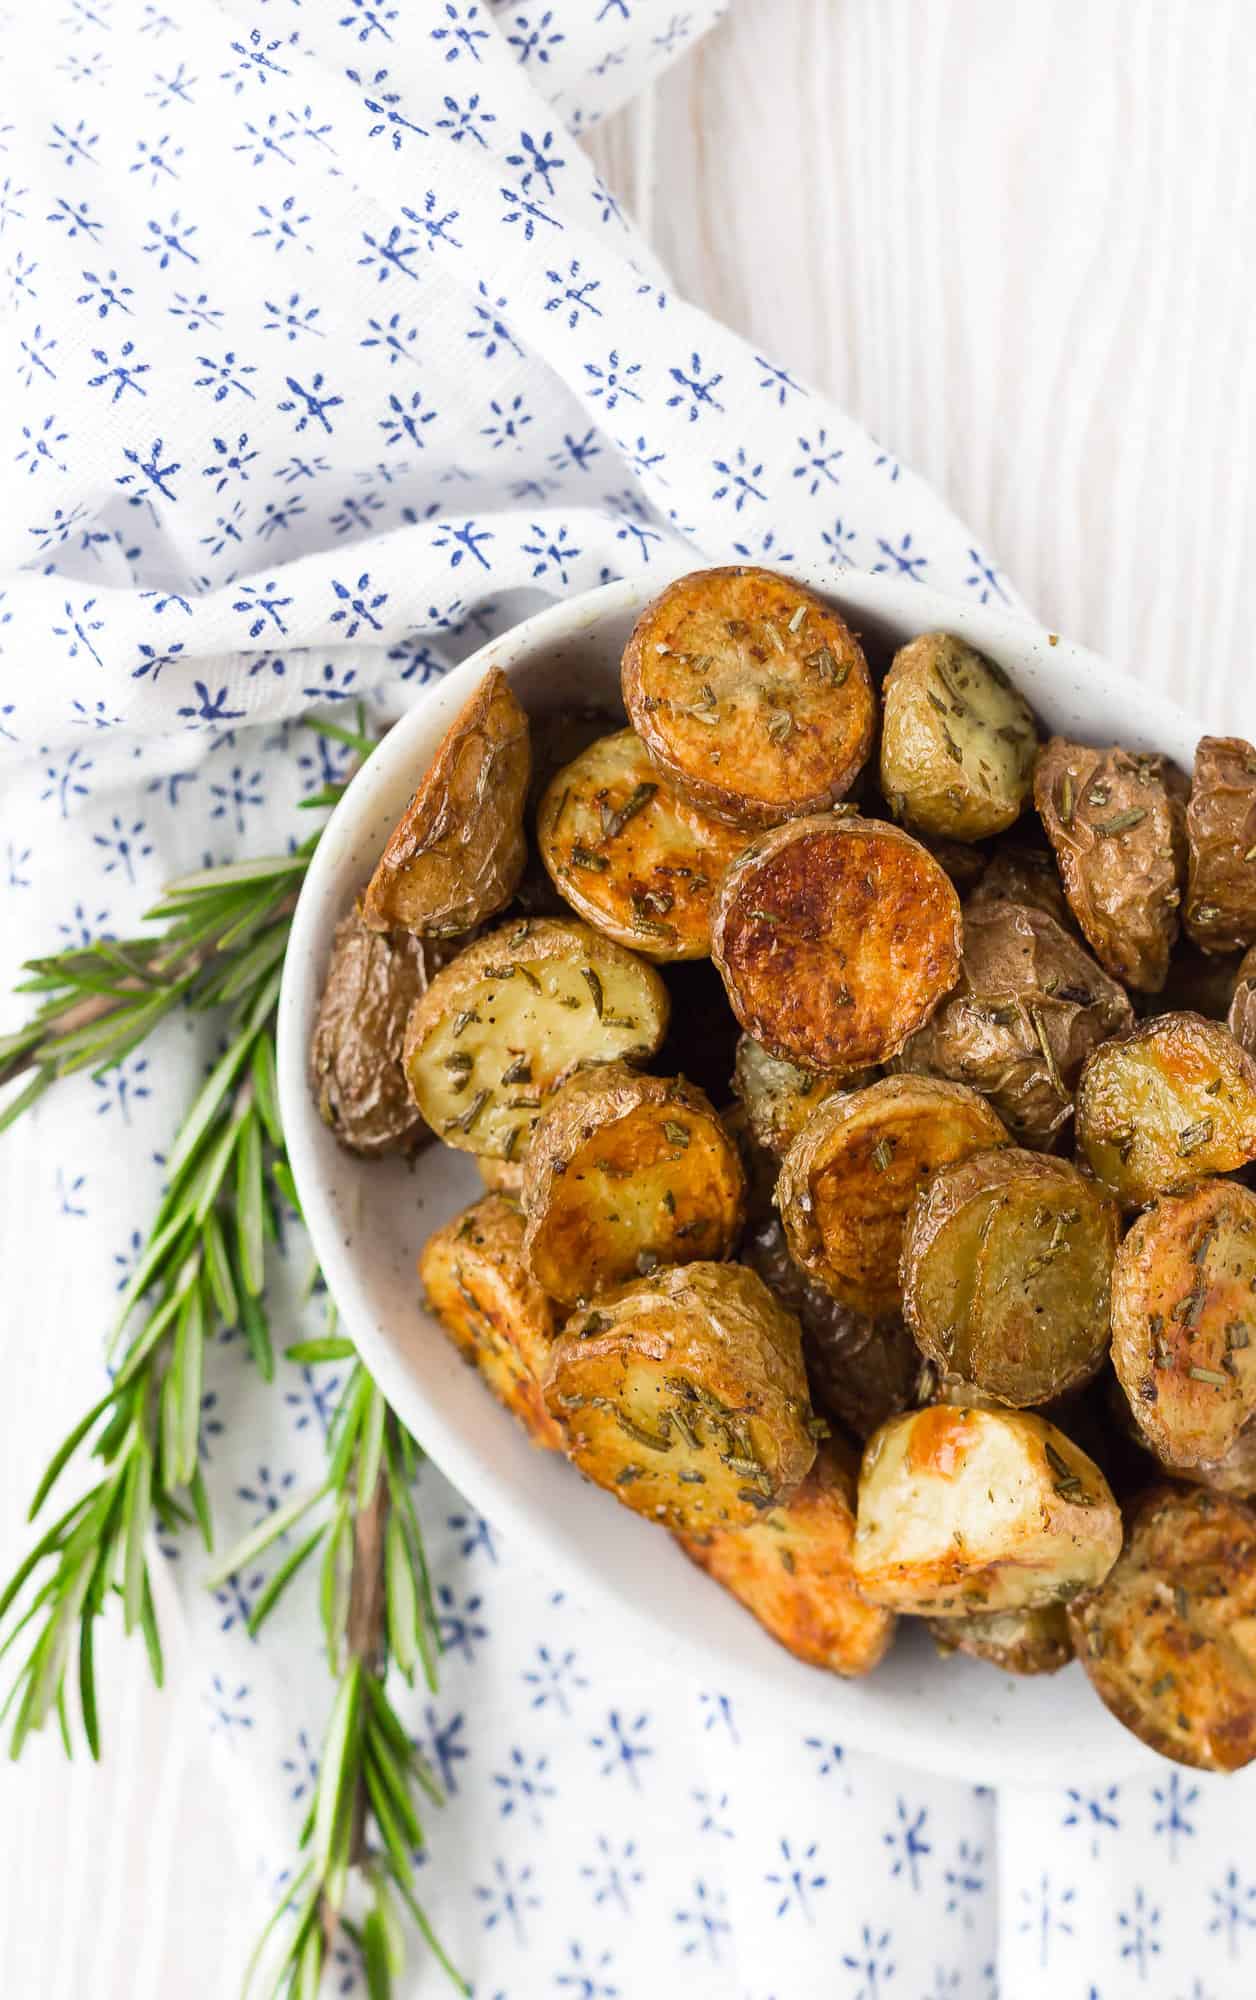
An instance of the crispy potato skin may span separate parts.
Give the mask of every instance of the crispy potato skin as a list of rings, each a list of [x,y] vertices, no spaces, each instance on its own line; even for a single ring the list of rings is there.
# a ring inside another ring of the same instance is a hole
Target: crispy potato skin
[[[617,1290],[569,1318],[552,1353],[545,1383],[546,1406],[566,1429],[568,1457],[588,1479],[612,1492],[624,1505],[682,1534],[746,1525],[794,1490],[815,1460],[815,1443],[798,1327],[752,1272],[733,1264],[697,1263],[662,1269]]]
[[[979,905],[1001,901],[1037,909],[1053,919],[1071,935],[1075,934],[1075,921],[1064,892],[1053,856],[1048,850],[1008,841],[997,847],[969,896],[965,916]]]
[[[1039,754],[1034,779],[1034,801],[1056,855],[1068,901],[1089,944],[1104,967],[1127,986],[1151,994],[1162,990],[1179,927],[1178,911],[1185,866],[1185,781],[1173,765],[1161,756],[1134,756],[1116,747],[1103,752],[1054,736]]]
[[[1077,1597],[1067,1615],[1076,1652],[1097,1693],[1117,1719],[1154,1750],[1184,1765],[1221,1772],[1235,1771],[1256,1758],[1256,1515],[1239,1501],[1213,1493],[1165,1485],[1154,1488],[1135,1503],[1122,1556],[1101,1586]]]
[[[1112,1266],[1118,1242],[1118,1206],[1067,1161],[1008,1146],[942,1166],[916,1197],[904,1231],[902,1258],[903,1311],[921,1349],[945,1376],[956,1376],[1012,1406],[1039,1405],[1082,1385],[1098,1372],[1108,1348]]]
[[[1256,941],[1256,748],[1243,739],[1205,736],[1196,747],[1192,786],[1187,810],[1188,884],[1183,917],[1188,934],[1204,951],[1222,953],[1244,950]]]
[[[971,647],[944,632],[919,635],[897,653],[884,684],[880,767],[882,788],[896,817],[921,834],[975,841],[1002,832],[1018,818],[1029,795],[1039,734],[1031,709],[1011,687],[1005,674]]]
[[[363,919],[372,930],[405,929],[422,935],[447,936],[468,930],[505,907],[522,876],[527,852],[522,822],[530,772],[529,724],[500,669],[488,673],[448,729],[433,760],[386,845],[363,898]]]
[[[867,1674],[881,1661],[892,1640],[896,1622],[892,1612],[870,1605],[853,1590],[850,1562],[855,1526],[855,1478],[844,1451],[831,1440],[820,1446],[812,1470],[789,1498],[751,1526],[702,1538],[677,1537],[691,1560],[739,1600],[786,1650],[804,1662],[849,1677]]]
[[[1228,1029],[1248,1055],[1256,1054],[1256,946],[1245,954],[1239,966],[1226,1018]]]
[[[889,823],[825,814],[791,822],[762,836],[729,867],[716,897],[711,949],[739,1023],[771,1052],[807,1070],[841,1074],[886,1060],[925,1022],[958,976],[963,943],[959,900],[944,870],[920,844]]]
[[[433,1234],[424,1247],[417,1265],[427,1304],[455,1345],[478,1370],[491,1391],[519,1421],[537,1446],[560,1451],[564,1442],[561,1429],[547,1410],[541,1387],[556,1334],[551,1303],[532,1278],[523,1256],[523,1217],[516,1200],[491,1192]]]
[[[1058,1603],[1034,1609],[926,1621],[939,1653],[944,1656],[957,1652],[986,1662],[1015,1676],[1032,1676],[1057,1672],[1075,1657],[1064,1606]]]
[[[860,1087],[876,1079],[874,1070],[857,1071],[842,1080],[802,1070],[795,1064],[772,1054],[745,1032],[738,1038],[733,1075],[733,1087],[745,1111],[751,1132],[759,1144],[777,1156],[783,1156],[819,1104],[840,1090]]]
[[[620,1062],[578,1072],[556,1092],[539,1122],[527,1155],[523,1199],[527,1222],[523,1249],[534,1275],[550,1296],[570,1305],[599,1296],[657,1265],[718,1259],[731,1254],[744,1221],[746,1185],[738,1150],[703,1093],[682,1079],[647,1076]]]
[[[409,1095],[402,1060],[407,1019],[428,985],[429,959],[423,942],[403,932],[384,936],[368,929],[356,907],[336,928],[309,1055],[309,1082],[323,1120],[346,1149],[367,1155],[415,1152],[433,1136]]]
[[[870,753],[876,706],[866,662],[858,642],[838,614],[790,578],[755,568],[731,567],[697,572],[670,585],[641,615],[623,656],[622,689],[628,715],[656,768],[695,805],[733,825],[756,829],[824,809],[845,795]]]
[[[792,1254],[805,1271],[848,1307],[869,1316],[898,1311],[900,1301],[899,1262],[905,1218],[918,1191],[938,1167],[1007,1142],[1008,1134],[993,1109],[975,1092],[962,1085],[928,1077],[893,1076],[860,1090],[824,1101],[785,1157],[778,1184],[778,1205]]]
[[[1077,1098],[1077,1142],[1098,1179],[1127,1206],[1142,1206],[1158,1194],[1174,1191],[1204,1176],[1234,1171],[1256,1155],[1256,1065],[1223,1026],[1191,1013],[1164,1014],[1141,1024],[1129,1036],[1104,1043],[1091,1054],[1082,1075]]]

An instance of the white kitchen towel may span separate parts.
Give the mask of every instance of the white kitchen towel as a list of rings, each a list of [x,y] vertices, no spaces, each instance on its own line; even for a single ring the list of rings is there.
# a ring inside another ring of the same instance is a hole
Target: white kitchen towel
[[[341,775],[346,758],[301,723],[311,707],[361,699],[392,715],[451,661],[546,599],[649,568],[680,545],[700,559],[869,567],[1013,605],[1012,587],[931,492],[795,374],[676,299],[577,139],[722,11],[625,0],[486,6],[473,0],[67,1],[55,34],[26,6],[9,11],[0,99],[0,262],[6,394],[0,413],[0,870],[4,988],[24,955],[132,928],[164,878],[197,863],[266,851],[309,829],[299,801]],[[1097,1789],[1062,1756],[1059,1793],[994,1797],[870,1759],[623,1652],[427,1467],[420,1483],[447,1649],[439,1698],[414,1700],[413,1723],[450,1795],[432,1824],[426,1898],[452,1954],[489,2000],[633,2000],[679,1990],[700,2000],[1039,2000],[1246,2000],[1256,1988],[1256,1881],[1236,1790],[1182,1773]],[[7,1338],[56,1337],[92,1394],[109,1295],[124,1280],[160,1187],[163,1149],[211,1046],[189,1021],[106,1077],[63,1084],[0,1149],[8,1298],[27,1301]],[[187,1539],[168,1550],[203,1684],[204,1709],[255,1832],[260,1870],[277,1884],[303,1811],[328,1694],[311,1603],[297,1599],[255,1645],[242,1623],[276,1556],[209,1599]],[[312,1479],[338,1371],[286,1369],[268,1392],[227,1338],[210,1360],[201,1446],[222,1544]],[[297,1328],[309,1253],[294,1229],[272,1303]]]

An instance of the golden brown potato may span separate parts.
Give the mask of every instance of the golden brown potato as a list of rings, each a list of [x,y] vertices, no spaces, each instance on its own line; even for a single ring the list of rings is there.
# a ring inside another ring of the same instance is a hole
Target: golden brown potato
[[[526,856],[523,820],[530,768],[528,721],[500,669],[492,668],[455,718],[385,847],[363,898],[363,920],[374,930],[402,929],[429,936],[447,936],[466,931],[506,906],[523,872]]]
[[[439,972],[410,1017],[403,1059],[411,1094],[430,1125],[446,1143],[463,1150],[515,1160],[524,1157],[538,1117],[557,1084],[581,1065],[618,1059],[647,1060],[658,1047],[667,1026],[667,992],[657,972],[632,953],[574,920],[537,919],[505,923],[481,938]]]
[[[839,1091],[864,1085],[876,1078],[873,1070],[858,1071],[840,1080],[800,1069],[797,1065],[772,1054],[751,1036],[743,1033],[738,1039],[732,1085],[743,1107],[756,1142],[779,1157],[785,1153],[820,1102]]]
[[[1105,1043],[1092,1053],[1083,1072],[1077,1096],[1077,1141],[1096,1176],[1127,1206],[1142,1206],[1159,1193],[1173,1191],[1205,1176],[1233,1171],[1256,1156],[1256,1065],[1224,1027],[1190,1012],[1158,1016],[1141,1024],[1128,1036]]]
[[[363,1154],[412,1153],[433,1136],[409,1095],[402,1060],[406,1024],[413,1007],[428,986],[429,963],[425,943],[407,934],[381,935],[369,930],[356,907],[336,928],[309,1057],[309,1083],[323,1119],[344,1147]]]
[[[1135,1505],[1121,1557],[1104,1582],[1070,1604],[1068,1615],[1075,1650],[1097,1693],[1116,1718],[1152,1749],[1182,1764],[1223,1772],[1235,1771],[1256,1757],[1256,1515],[1239,1501],[1208,1492],[1164,1485],[1147,1492]]]
[[[739,1023],[771,1052],[812,1071],[847,1073],[893,1056],[912,1032],[923,1025],[958,976],[963,941],[959,901],[944,871],[922,846],[893,825],[851,816],[824,815],[790,822],[757,839],[728,869],[716,897],[711,949]]]
[[[876,705],[863,651],[844,621],[815,594],[786,577],[761,569],[734,567],[696,572],[673,583],[642,612],[623,656],[622,688],[628,715],[657,769],[694,804],[737,827],[763,827],[826,808],[845,794],[870,753]]]
[[[1185,850],[1183,799],[1186,787],[1181,775],[1164,757],[1131,754],[1116,747],[1103,752],[1054,736],[1038,755],[1034,788],[1035,803],[1056,855],[1069,903],[1088,942],[1105,968],[1129,987],[1152,993],[1162,990],[1178,929]]]
[[[974,1614],[963,1618],[930,1619],[926,1621],[939,1653],[945,1656],[958,1652],[986,1662],[1005,1672],[1022,1677],[1053,1673],[1069,1663],[1074,1654],[1064,1605],[1056,1603],[1029,1610]]]
[[[854,1565],[856,1586],[869,1600],[897,1610],[948,1617],[1059,1604],[1103,1580],[1120,1552],[1122,1535],[1119,1509],[1097,1466],[1069,1439],[1042,1418],[1028,1413],[939,1405],[891,1419],[865,1449],[860,1479]]]
[[[455,1345],[479,1371],[490,1390],[523,1425],[535,1443],[547,1449],[563,1449],[561,1429],[547,1410],[541,1387],[556,1335],[551,1303],[532,1278],[523,1255],[524,1220],[517,1201],[491,1192],[434,1233],[423,1247],[418,1268],[427,1304]]]
[[[792,1495],[748,1527],[678,1540],[688,1557],[738,1599],[785,1649],[804,1662],[849,1677],[868,1673],[881,1661],[893,1637],[894,1615],[861,1599],[852,1585],[850,1559],[855,1527],[855,1478],[844,1451],[831,1440],[821,1444],[811,1471]]]
[[[570,1305],[593,1298],[660,1265],[720,1259],[731,1253],[741,1229],[745,1211],[745,1178],[737,1148],[703,1093],[683,1080],[645,1075],[620,1062],[579,1071],[555,1092],[536,1129],[527,1155],[523,1200],[526,1215],[525,1254],[535,1277],[550,1296]]]
[[[1188,849],[1188,886],[1183,918],[1189,935],[1204,951],[1222,953],[1244,950],[1256,942],[1256,747],[1242,739],[1204,736],[1197,745],[1186,822]]]
[[[1238,967],[1226,1018],[1229,1031],[1248,1055],[1256,1054],[1256,947],[1252,947],[1244,956]]]
[[[965,913],[983,904],[1001,901],[1037,909],[1052,918],[1072,936],[1075,932],[1075,921],[1064,892],[1053,856],[1049,850],[1009,841],[997,847],[972,891]]]
[[[899,1262],[905,1217],[917,1192],[939,1167],[1008,1142],[1006,1130],[989,1104],[966,1086],[927,1077],[895,1076],[823,1102],[785,1157],[778,1185],[778,1204],[792,1254],[808,1273],[845,1304],[869,1316],[898,1310],[900,1302]]]
[[[552,1353],[545,1385],[546,1404],[567,1431],[569,1458],[587,1478],[611,1491],[628,1507],[684,1534],[747,1524],[794,1490],[813,1463],[818,1422],[810,1411],[797,1322],[780,1307],[755,1274],[735,1264],[699,1263],[666,1268],[623,1287],[569,1318]]]
[[[881,784],[895,818],[923,834],[976,841],[1007,829],[1019,816],[1029,795],[1039,734],[1031,709],[1011,685],[1002,669],[953,636],[938,631],[919,636],[897,652],[882,691]]]
[[[902,1272],[904,1314],[920,1346],[945,1376],[958,1378],[1015,1407],[1046,1403],[1095,1376],[1108,1349],[1112,1265],[1118,1241],[1118,1207],[1070,1162],[1019,1148],[1005,1147],[940,1167],[916,1198],[903,1233]]]

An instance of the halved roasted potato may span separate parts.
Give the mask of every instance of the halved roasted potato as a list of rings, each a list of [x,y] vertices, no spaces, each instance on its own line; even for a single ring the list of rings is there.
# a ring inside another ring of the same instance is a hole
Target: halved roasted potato
[[[881,785],[895,817],[920,833],[974,841],[1003,831],[1018,818],[1029,796],[1039,733],[1031,709],[1011,685],[1003,670],[963,642],[942,631],[919,636],[898,651],[882,688]]]
[[[1244,956],[1238,967],[1226,1018],[1228,1028],[1239,1044],[1249,1055],[1256,1054],[1256,947],[1252,947]]]
[[[784,1154],[822,1100],[840,1090],[861,1087],[875,1078],[874,1070],[857,1071],[841,1079],[800,1069],[796,1064],[773,1054],[745,1032],[738,1038],[732,1085],[746,1113],[750,1128],[758,1143],[779,1157]]]
[[[1256,1065],[1222,1025],[1190,1012],[1154,1016],[1123,1038],[1109,1041],[1092,1052],[1083,1072],[1077,1096],[1077,1140],[1094,1173],[1125,1205],[1138,1206],[1208,1175],[1231,1172],[1256,1156]]]
[[[881,1661],[893,1637],[894,1614],[864,1601],[853,1586],[850,1560],[855,1528],[855,1475],[845,1450],[830,1439],[820,1444],[813,1468],[791,1495],[749,1526],[699,1537],[677,1537],[689,1558],[740,1601],[785,1649],[804,1662],[849,1677],[868,1673]]]
[[[868,1442],[860,1476],[854,1567],[857,1588],[871,1601],[893,1609],[935,1616],[961,1616],[1061,1603],[1104,1579],[1121,1549],[1120,1511],[1098,1467],[1069,1439],[1038,1415],[938,1405],[892,1419]]]
[[[430,1125],[447,1144],[471,1152],[520,1160],[548,1097],[566,1076],[585,1064],[621,1059],[648,1060],[662,1041],[668,1018],[667,992],[658,973],[638,957],[575,920],[539,919],[506,923],[481,938],[440,971],[411,1015],[403,1057],[411,1094]]]
[[[1027,1676],[1055,1673],[1075,1657],[1065,1608],[1060,1602],[1036,1608],[926,1620],[939,1654],[946,1656],[957,1652],[984,1661],[1012,1675]]]
[[[1158,1753],[1189,1766],[1223,1772],[1235,1771],[1256,1758],[1256,1515],[1240,1501],[1203,1490],[1166,1485],[1153,1488],[1135,1504],[1121,1557],[1102,1584],[1070,1604],[1068,1615],[1075,1650],[1096,1692],[1118,1720]]]
[[[698,571],[671,584],[641,615],[623,656],[622,689],[628,715],[657,769],[694,804],[737,827],[763,827],[826,808],[845,794],[870,753],[876,705],[864,655],[854,635],[835,611],[792,579],[758,568],[729,567]]]
[[[554,1093],[536,1128],[527,1156],[523,1200],[527,1221],[525,1252],[535,1277],[549,1295],[569,1305],[595,1297],[661,1265],[717,1260],[731,1254],[745,1217],[745,1179],[738,1150],[702,1091],[681,1079],[646,1075],[619,1062],[577,1072]]]
[[[423,941],[407,933],[379,934],[368,928],[356,907],[336,928],[309,1054],[309,1081],[323,1120],[346,1149],[364,1154],[413,1153],[433,1135],[409,1096],[402,1060],[406,1026],[411,1010],[427,988],[430,968],[429,951]]]
[[[1186,821],[1188,852],[1188,888],[1183,915],[1187,932],[1204,951],[1222,953],[1245,949],[1256,942],[1256,747],[1242,739],[1205,736],[1198,741]]]
[[[523,873],[527,854],[523,823],[530,768],[529,724],[500,669],[492,668],[455,718],[387,843],[363,898],[363,919],[373,930],[403,929],[431,937],[463,933],[505,907]]]
[[[794,1490],[813,1463],[818,1423],[810,1409],[797,1320],[785,1312],[753,1272],[732,1264],[700,1263],[662,1269],[615,1291],[569,1318],[553,1351],[544,1390],[548,1407],[567,1432],[569,1457],[583,1474],[634,1510],[685,1534],[748,1523]]]
[[[1013,1407],[1046,1403],[1094,1377],[1108,1349],[1112,1267],[1118,1240],[1118,1209],[1093,1182],[1067,1161],[1019,1148],[1003,1147],[940,1167],[919,1194],[906,1221],[902,1255],[903,1308],[918,1345],[945,1376],[956,1376]]]
[[[900,1303],[899,1262],[905,1218],[916,1194],[939,1167],[1008,1142],[1007,1132],[989,1103],[966,1086],[929,1077],[894,1076],[823,1102],[792,1146],[783,1163],[778,1186],[778,1204],[792,1254],[805,1270],[844,1304],[869,1315],[897,1311]]]
[[[552,1304],[532,1277],[523,1254],[524,1220],[518,1203],[505,1195],[489,1193],[433,1234],[424,1246],[417,1265],[427,1304],[464,1357],[477,1368],[489,1388],[523,1425],[535,1443],[547,1449],[563,1449],[562,1431],[547,1409],[541,1386],[548,1367],[556,1333]]]
[[[969,897],[965,913],[981,904],[1001,901],[1039,909],[1075,936],[1075,921],[1064,892],[1054,857],[1048,849],[1008,841],[997,846]]]
[[[888,822],[831,814],[791,821],[760,837],[731,864],[716,895],[711,950],[739,1022],[771,1052],[808,1069],[841,1074],[880,1062],[897,1052],[910,1034],[924,1023],[958,976],[963,941],[959,901],[946,873],[919,843]]]

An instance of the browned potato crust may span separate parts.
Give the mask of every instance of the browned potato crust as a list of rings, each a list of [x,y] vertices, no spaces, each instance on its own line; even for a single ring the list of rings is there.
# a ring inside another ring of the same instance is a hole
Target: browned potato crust
[[[655,766],[696,805],[733,825],[755,828],[823,810],[845,794],[870,753],[876,704],[862,648],[839,615],[812,592],[783,576],[762,569],[731,567],[697,572],[670,585],[641,615],[624,653],[622,682],[625,707]]]
[[[1256,1515],[1239,1501],[1208,1492],[1167,1485],[1154,1488],[1135,1505],[1121,1557],[1103,1584],[1070,1604],[1068,1618],[1076,1652],[1098,1694],[1117,1719],[1158,1753],[1189,1766],[1224,1772],[1237,1770],[1256,1757]]]
[[[962,943],[960,904],[947,875],[922,846],[890,823],[825,814],[791,822],[762,836],[729,867],[715,901],[711,951],[740,1024],[770,1051],[808,1069],[842,1074],[887,1059],[924,1023],[958,976]]]
[[[408,934],[380,935],[367,928],[357,907],[336,927],[309,1055],[309,1082],[322,1118],[345,1148],[363,1154],[412,1153],[433,1137],[410,1097],[402,1063],[406,1024],[413,1007],[428,985],[429,963],[424,943]]]
[[[1039,909],[1073,935],[1076,923],[1061,884],[1058,868],[1050,851],[1009,841],[997,847],[970,896],[965,913],[981,904],[1002,901]]]
[[[1256,748],[1242,739],[1205,736],[1197,743],[1186,823],[1188,847],[1188,883],[1184,917],[1187,932],[1204,951],[1222,953],[1245,949],[1256,942]]]
[[[967,644],[943,632],[922,634],[898,651],[882,689],[881,784],[895,817],[921,833],[973,841],[1004,831],[1019,817],[1030,791],[1038,734],[1032,711],[1011,686],[1004,671]]]
[[[931,1619],[925,1620],[939,1653],[944,1656],[957,1652],[986,1662],[1005,1672],[1021,1676],[1055,1673],[1075,1657],[1064,1606],[1058,1603],[1029,1610],[975,1614],[962,1618]]]
[[[1077,1140],[1096,1176],[1128,1206],[1142,1206],[1159,1193],[1174,1191],[1204,1176],[1234,1171],[1256,1155],[1256,1065],[1224,1027],[1192,1013],[1175,1013],[1147,1020],[1125,1038],[1109,1041],[1094,1051],[1083,1072],[1077,1099]]]
[[[1256,947],[1252,947],[1244,956],[1238,968],[1227,1015],[1227,1026],[1239,1044],[1248,1055],[1256,1054]]]
[[[873,1069],[858,1071],[840,1080],[800,1069],[796,1064],[772,1054],[751,1036],[744,1033],[738,1038],[732,1084],[757,1142],[778,1157],[784,1154],[822,1100],[840,1090],[861,1087],[876,1078]]]

